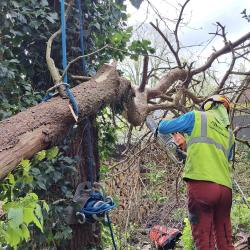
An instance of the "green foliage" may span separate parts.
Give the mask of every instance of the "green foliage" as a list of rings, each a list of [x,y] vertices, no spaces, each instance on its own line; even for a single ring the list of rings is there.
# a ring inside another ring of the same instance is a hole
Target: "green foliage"
[[[100,65],[113,59],[119,60],[123,60],[126,55],[126,46],[128,41],[131,36],[131,28],[127,28],[126,23],[127,20],[126,7],[122,2],[116,1],[106,0],[108,1],[101,1],[97,4],[93,4],[93,2],[89,1],[84,5],[84,9],[88,10],[89,15],[88,18],[88,22],[90,22],[87,32],[89,35],[87,38],[88,47],[91,47],[91,50],[95,50],[104,46],[108,44],[116,48],[117,50],[107,48],[99,54],[92,57],[92,63],[87,65],[88,72],[95,72]]]
[[[250,208],[245,204],[241,201],[240,197],[239,197],[237,198],[236,198],[233,204],[231,213],[231,217],[233,233],[234,236],[241,231],[250,232]],[[248,203],[250,200],[250,196],[248,199]]]
[[[0,3],[0,21],[1,25],[0,48],[0,111],[0,120],[22,110],[27,107],[34,105],[41,100],[41,95],[35,89],[31,82],[41,83],[37,78],[42,71],[47,72],[44,55],[41,51],[45,51],[46,41],[50,33],[51,26],[58,18],[57,14],[51,11],[47,0],[40,1],[34,0],[12,1],[2,0]],[[40,64],[44,61],[44,65]]]
[[[112,229],[114,234],[115,240],[117,247],[117,249],[123,249],[132,250],[135,248],[134,247],[130,242],[135,234],[137,227],[136,225],[131,223],[128,227],[126,232],[126,236],[125,234],[118,233],[124,230],[113,224],[112,225]],[[111,249],[109,250],[113,249],[113,244],[110,232],[110,230],[107,223],[106,225],[104,222],[101,227],[101,242],[102,248],[100,249],[107,249],[105,250]]]
[[[109,108],[104,108],[106,109],[103,109],[97,120],[98,124],[99,132],[98,136],[99,138],[98,143],[100,159],[103,160],[107,159],[115,150],[115,143],[117,140],[117,133],[119,129],[119,128],[114,126],[114,124],[112,114]]]
[[[64,155],[63,150],[59,151],[58,147],[53,147],[48,150],[41,151],[35,155],[31,161],[27,160],[23,160],[15,172],[8,175],[0,187],[0,199],[5,201],[3,208],[7,215],[6,219],[1,222],[2,227],[10,234],[3,234],[1,228],[1,238],[5,237],[5,242],[12,246],[19,244],[17,249],[38,249],[43,246],[51,247],[48,249],[55,249],[56,245],[65,244],[65,241],[71,238],[72,229],[63,220],[64,209],[72,198],[74,190],[67,178],[72,175],[76,174],[75,164],[75,160]],[[11,228],[15,227],[15,238],[7,235],[14,234],[14,230],[7,231],[8,227],[6,223],[11,223]],[[32,238],[29,237],[32,233]],[[12,221],[15,221],[14,225]]]
[[[190,223],[188,218],[185,218],[184,221],[185,225],[182,232],[181,240],[183,244],[183,249],[186,250],[195,250],[194,242],[193,241],[192,236]]]
[[[101,238],[102,246],[104,249],[108,249],[113,246],[113,244],[111,236],[110,230],[108,226],[109,225],[102,224],[101,227]],[[117,233],[117,228],[113,225],[112,224],[112,229],[115,236],[119,235]],[[119,242],[116,236],[115,240],[117,244]],[[118,247],[119,250],[120,248],[120,244],[116,247]]]
[[[155,49],[149,45],[151,45],[151,42],[147,40],[135,40],[137,41],[133,41],[132,43],[129,47],[130,51],[135,53],[132,56],[131,54],[131,59],[138,60],[139,55],[144,55],[148,53],[148,52],[152,54],[153,53],[155,52]]]
[[[16,248],[19,243],[24,240],[28,241],[30,238],[30,232],[28,228],[30,224],[34,224],[42,233],[43,231],[43,219],[42,208],[38,199],[37,195],[33,193],[30,193],[23,197],[18,198],[15,200],[3,203],[3,211],[5,215],[6,219],[4,221],[0,221],[0,237],[1,241],[0,246],[4,247],[3,246],[7,244],[12,247]],[[45,201],[42,202],[43,207],[48,213],[48,207]]]
[[[168,198],[169,197],[163,196],[163,194],[155,187],[158,187],[164,183],[166,174],[165,169],[160,169],[156,166],[152,164],[148,164],[144,166],[145,168],[146,173],[144,175],[149,187],[153,187],[146,190],[147,192],[145,195],[147,196],[155,202],[163,203],[167,202]]]

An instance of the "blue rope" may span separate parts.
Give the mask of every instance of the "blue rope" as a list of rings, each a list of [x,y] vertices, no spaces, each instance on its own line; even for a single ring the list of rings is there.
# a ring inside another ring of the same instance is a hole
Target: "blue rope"
[[[101,216],[106,212],[107,212],[111,210],[116,206],[114,202],[111,197],[106,197],[102,192],[98,191],[95,191],[91,192],[90,196],[84,205],[80,212],[83,212],[90,220],[92,217],[92,215],[101,215]]]
[[[66,37],[66,27],[65,14],[65,10],[64,6],[65,4],[64,0],[61,0],[61,26],[62,34],[61,39],[62,37],[62,61],[63,69],[65,70],[67,66],[67,56]],[[75,114],[78,118],[79,113],[79,110],[78,105],[73,94],[71,90],[68,86],[70,86],[66,83],[68,82],[67,72],[65,72],[63,80],[65,82],[57,84],[58,85],[64,85],[65,87],[65,91],[69,99],[74,111]],[[49,92],[58,86],[54,86],[47,91],[48,92],[42,100],[42,102],[46,102],[47,101],[55,95]]]
[[[62,33],[61,31],[62,37],[62,63],[64,71],[67,65],[67,61],[66,46],[66,29],[65,14],[65,10],[64,6],[65,6],[64,0],[61,0],[61,27]],[[68,82],[67,73],[66,71],[63,79],[66,84]]]
[[[69,98],[75,114],[78,118],[79,112],[79,110],[78,105],[72,92],[71,89],[70,89],[67,87],[65,87],[65,92],[66,90],[67,95]]]
[[[53,94],[49,92],[43,97],[42,102],[46,102],[47,101],[54,96],[53,95]]]
[[[63,69],[65,70],[67,66],[67,58],[66,41],[66,29],[65,14],[65,10],[64,6],[65,6],[64,0],[61,0],[61,20],[62,38],[62,61]],[[78,105],[71,90],[67,87],[69,86],[65,86],[65,90],[69,98],[75,114],[78,118],[79,112]],[[68,81],[67,72],[65,72],[63,80],[66,84]]]
[[[86,132],[87,150],[87,157],[88,175],[88,180],[89,180],[91,184],[91,188],[93,186],[94,178],[93,174],[94,175],[93,171],[95,164],[95,162],[93,152],[93,144],[91,134],[91,124],[89,119],[88,116],[85,120],[84,118],[84,126],[86,126]]]
[[[86,216],[88,222],[92,223],[91,222],[95,221],[95,218],[99,216],[102,217],[105,213],[107,220],[114,249],[115,250],[117,250],[117,248],[111,222],[108,212],[114,208],[116,206],[111,197],[105,197],[101,192],[97,191],[90,193],[90,197],[86,202],[84,206],[80,211],[82,213]]]
[[[117,246],[116,245],[113,231],[111,221],[108,213],[106,213],[108,224],[110,231],[111,236],[113,245],[114,246],[114,250],[117,250]]]
[[[84,54],[84,50],[85,52],[84,45],[84,32],[83,27],[84,21],[82,11],[81,4],[80,0],[77,0],[77,5],[79,12],[79,19],[80,23],[79,21],[80,27],[80,47],[82,54],[83,56]],[[87,71],[86,70],[86,66],[85,59],[86,58],[82,57],[82,70],[84,75],[86,75]]]

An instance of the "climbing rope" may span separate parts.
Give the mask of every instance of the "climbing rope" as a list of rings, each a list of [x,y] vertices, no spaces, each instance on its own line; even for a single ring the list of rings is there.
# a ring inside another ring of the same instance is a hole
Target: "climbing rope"
[[[63,70],[65,70],[67,66],[67,56],[66,37],[66,30],[65,11],[65,5],[64,0],[61,0],[61,25],[62,33],[61,31],[62,37],[62,60]],[[72,92],[68,86],[69,85],[65,85],[65,91],[67,94],[69,98],[74,111],[76,117],[78,118],[78,116],[79,112],[77,103]],[[66,72],[63,77],[64,84],[68,82],[67,72]]]
[[[63,85],[65,87],[65,91],[69,99],[71,104],[70,109],[74,118],[77,123],[79,112],[79,110],[78,105],[72,92],[70,88],[69,87],[68,81],[67,72],[63,75],[63,82],[58,83],[51,88],[47,90],[45,97],[42,100],[42,102],[46,102],[58,93],[53,93],[51,92]],[[61,0],[61,27],[62,33],[61,31],[62,37],[61,35],[62,47],[62,61],[63,69],[65,72],[65,70],[67,66],[67,56],[66,37],[66,26],[65,15],[64,0]]]
[[[92,183],[88,182],[81,182],[77,187],[73,200],[75,203],[81,205],[81,207],[76,213],[77,222],[81,224],[88,223],[94,223],[97,221],[106,221],[109,227],[112,240],[114,249],[117,250],[117,249],[111,223],[108,212],[112,210],[116,206],[113,200],[110,196],[106,196],[104,190],[100,184],[96,182]]]

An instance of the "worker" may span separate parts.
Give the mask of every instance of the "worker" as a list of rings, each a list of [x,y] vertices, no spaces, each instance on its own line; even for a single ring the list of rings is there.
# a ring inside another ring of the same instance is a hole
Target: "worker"
[[[165,134],[178,132],[185,133],[187,145],[187,157],[184,169],[184,179],[187,183],[188,203],[189,218],[192,230],[192,235],[195,243],[196,249],[202,250],[215,249],[215,245],[220,250],[229,250],[234,249],[232,241],[232,232],[230,218],[230,213],[232,201],[232,192],[231,169],[229,162],[232,156],[232,151],[235,139],[231,129],[229,119],[230,103],[227,97],[219,95],[214,95],[205,100],[202,106],[202,111],[192,111],[171,120],[164,120],[160,122],[157,129],[158,133]]]

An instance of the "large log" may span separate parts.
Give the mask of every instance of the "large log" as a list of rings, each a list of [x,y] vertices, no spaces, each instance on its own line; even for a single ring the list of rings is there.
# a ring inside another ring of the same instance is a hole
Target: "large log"
[[[41,150],[57,142],[59,138],[63,138],[67,131],[74,125],[74,120],[68,106],[68,100],[60,97],[54,97],[48,101],[28,109],[0,122],[0,178],[4,177],[19,164],[22,159],[28,159]],[[109,65],[104,65],[98,72],[96,76],[89,81],[74,87],[72,90],[79,107],[79,118],[81,119],[86,116],[96,113],[103,106],[122,99],[128,92],[131,87],[130,82],[120,77],[114,67]]]

